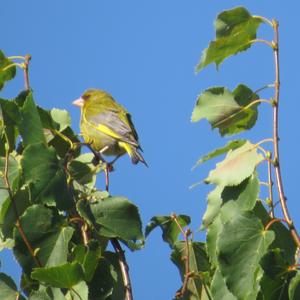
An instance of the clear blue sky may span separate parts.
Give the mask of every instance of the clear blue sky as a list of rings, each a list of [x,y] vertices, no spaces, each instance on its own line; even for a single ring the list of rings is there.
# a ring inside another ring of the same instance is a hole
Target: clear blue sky
[[[117,1],[113,0],[67,1],[56,0],[48,1],[26,1],[6,0],[1,3],[0,19],[1,27],[1,47],[7,55],[18,55],[31,54],[30,78],[36,101],[39,105],[49,108],[56,107],[70,111],[74,128],[79,132],[79,111],[71,105],[72,100],[79,97],[85,89],[92,87],[107,90],[132,113],[149,168],[142,165],[132,166],[128,157],[122,157],[116,167],[116,172],[111,175],[111,194],[125,196],[139,206],[144,226],[153,215],[168,215],[173,212],[191,215],[196,239],[204,239],[204,234],[197,231],[206,205],[206,194],[212,188],[202,185],[189,191],[190,185],[205,178],[209,169],[214,167],[216,160],[192,172],[191,168],[198,157],[218,146],[225,144],[227,140],[219,138],[217,132],[212,132],[206,122],[191,124],[190,117],[197,94],[204,89],[214,85],[226,85],[232,90],[240,81],[255,89],[273,81],[274,73],[272,51],[262,44],[241,55],[226,60],[218,73],[212,65],[196,77],[194,69],[202,51],[214,36],[213,21],[220,11],[239,5],[247,7],[251,13],[277,19],[280,23],[281,45],[281,66],[282,86],[280,116],[281,154],[284,181],[290,209],[296,224],[300,229],[298,179],[300,161],[299,148],[299,98],[296,92],[300,83],[299,72],[299,19],[300,3],[296,1],[255,1],[161,0],[143,1],[139,0]],[[150,235],[144,250],[132,253],[127,251],[135,298],[139,300],[164,300],[172,298],[180,283],[177,270],[169,260],[170,250],[162,240],[159,230]],[[271,135],[271,111],[269,107],[261,106],[259,121],[252,132],[240,135],[256,142]],[[10,274],[18,281],[19,271],[14,260],[6,253],[0,253],[1,271]],[[21,73],[16,81],[9,84],[1,94],[2,97],[13,97],[23,86]],[[260,32],[271,38],[271,30],[264,25]],[[98,186],[103,188],[103,177],[98,179]]]

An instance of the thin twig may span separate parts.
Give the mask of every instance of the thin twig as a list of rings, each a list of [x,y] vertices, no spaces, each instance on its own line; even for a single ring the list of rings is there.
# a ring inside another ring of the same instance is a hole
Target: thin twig
[[[27,248],[35,263],[38,267],[42,267],[42,265],[40,261],[36,255],[35,256],[34,250],[26,236],[26,235],[21,224],[21,223],[18,212],[17,206],[14,199],[10,184],[8,174],[9,169],[8,165],[9,159],[9,149],[7,146],[5,160],[4,177],[4,181],[7,188],[8,193],[10,201],[12,205],[13,210],[16,220],[16,224],[15,224],[19,232],[21,237],[25,244]],[[8,138],[6,134],[5,135],[6,141],[8,146]]]
[[[272,48],[272,43],[266,40],[262,39],[254,39],[248,42],[252,44],[253,43],[263,43],[267,45]]]
[[[286,197],[284,191],[281,172],[279,154],[279,145],[278,122],[278,114],[280,94],[280,80],[279,57],[279,45],[278,47],[279,39],[278,23],[275,19],[272,22],[274,30],[274,40],[273,44],[275,67],[275,94],[273,106],[273,129],[274,151],[274,166],[279,197],[284,217],[288,224],[293,238],[298,248],[300,247],[300,239],[296,229],[295,228],[292,220],[289,214],[286,202]]]
[[[25,89],[28,90],[30,89],[29,78],[29,62],[31,59],[31,57],[28,53],[26,56],[25,54],[24,69],[24,77],[25,85]]]
[[[272,178],[272,167],[271,162],[270,160],[272,159],[272,155],[269,151],[268,169],[268,182],[269,198],[269,202],[268,204],[270,208],[270,217],[273,218],[274,218],[274,213],[273,196],[273,183],[274,185]]]
[[[183,229],[178,220],[176,215],[174,214],[172,214],[172,218],[178,227],[182,234],[184,238],[185,246],[185,258],[184,256],[185,264],[185,272],[183,284],[181,289],[178,293],[177,291],[176,297],[183,297],[187,289],[188,284],[192,274],[194,273],[190,271],[190,257],[189,244],[189,240],[188,238],[191,233],[191,231],[189,228],[185,230]]]
[[[115,250],[119,257],[119,263],[121,271],[123,282],[125,289],[125,300],[133,300],[132,288],[129,273],[129,269],[124,252],[118,240],[114,238],[110,240]]]
[[[265,227],[266,232],[268,229],[269,231],[269,227],[270,228],[272,224],[279,222],[283,222],[287,224],[288,225],[289,225],[287,221],[285,219],[275,218],[273,219],[271,219],[267,224]]]

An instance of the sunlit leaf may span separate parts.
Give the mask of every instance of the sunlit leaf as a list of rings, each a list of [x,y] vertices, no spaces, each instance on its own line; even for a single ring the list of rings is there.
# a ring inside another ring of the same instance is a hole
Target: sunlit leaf
[[[207,161],[211,159],[221,155],[228,152],[229,150],[233,150],[240,147],[245,144],[246,140],[242,140],[241,139],[237,140],[233,140],[228,142],[224,147],[218,148],[200,158],[197,162],[195,166],[192,168],[194,168]]]
[[[211,183],[223,186],[232,186],[237,185],[250,176],[254,172],[257,165],[264,160],[263,155],[257,152],[257,146],[247,141],[244,145],[234,150],[229,152],[226,157],[222,162],[216,164],[216,168],[210,172],[208,177],[206,180],[207,183]]]
[[[210,42],[209,46],[203,51],[200,62],[197,66],[196,71],[198,72],[211,63],[215,63],[217,67],[219,66],[224,59],[247,49],[251,46],[252,42],[256,37],[257,30],[262,21],[260,18],[253,16],[243,7],[236,7],[236,8],[222,12],[217,17],[215,22],[216,36],[216,40]]]
[[[82,280],[83,280],[83,274],[81,266],[77,263],[66,263],[60,266],[40,268],[35,268],[31,274],[32,278],[44,283],[50,285],[54,287],[65,288],[72,288]]]
[[[147,237],[153,229],[154,229],[159,226],[162,230],[163,232],[162,236],[164,241],[168,243],[171,249],[178,240],[178,237],[181,232],[181,231],[179,227],[172,216],[157,216],[153,217],[152,217],[150,221],[147,225],[145,231],[145,236]],[[189,216],[183,215],[177,215],[176,218],[180,226],[183,228],[188,225],[191,221]]]
[[[231,294],[226,285],[221,273],[219,269],[216,269],[213,277],[210,289],[211,290],[211,294],[214,300],[237,300],[237,298]]]
[[[5,57],[4,53],[0,50],[0,90],[2,89],[6,81],[8,81],[14,78],[16,73],[16,67],[14,66],[12,61],[6,57]]]
[[[206,90],[198,96],[197,102],[192,114],[191,122],[196,122],[204,118],[208,120],[213,129],[218,127],[221,136],[236,134],[251,128],[255,125],[258,113],[257,109],[258,103],[253,101],[259,98],[251,89],[244,85],[240,84],[235,88],[233,92],[224,87],[213,87]]]
[[[261,259],[267,252],[268,248],[274,239],[274,234],[269,231],[264,231],[264,227],[258,218],[251,212],[245,212],[245,213],[238,215],[227,222],[223,225],[223,229],[218,240],[218,245],[217,245],[219,252],[218,258],[220,270],[223,277],[230,292],[239,299],[255,299],[259,289],[259,279],[262,271],[259,263]]]

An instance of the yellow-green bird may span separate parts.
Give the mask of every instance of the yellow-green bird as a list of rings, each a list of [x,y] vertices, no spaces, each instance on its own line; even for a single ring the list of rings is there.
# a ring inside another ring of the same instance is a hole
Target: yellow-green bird
[[[140,152],[142,150],[138,141],[138,135],[132,122],[131,116],[126,109],[116,102],[110,94],[102,90],[96,89],[90,89],[85,91],[81,97],[73,102],[73,104],[81,108],[81,115],[80,128],[85,142],[89,144],[96,151],[102,154],[110,156],[111,155],[118,157],[126,153],[130,156],[132,163],[136,164],[139,162],[143,162],[147,167],[147,164]]]

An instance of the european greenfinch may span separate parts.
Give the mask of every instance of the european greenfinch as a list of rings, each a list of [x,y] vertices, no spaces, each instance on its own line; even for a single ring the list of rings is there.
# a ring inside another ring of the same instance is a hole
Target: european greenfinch
[[[81,97],[73,102],[73,104],[81,108],[81,114],[80,129],[85,143],[89,144],[92,149],[104,155],[119,157],[128,152],[133,164],[140,162],[144,163],[147,167],[147,164],[140,152],[142,150],[138,141],[138,135],[132,122],[131,116],[126,109],[116,102],[111,95],[104,91],[96,89],[90,89],[85,91]]]

